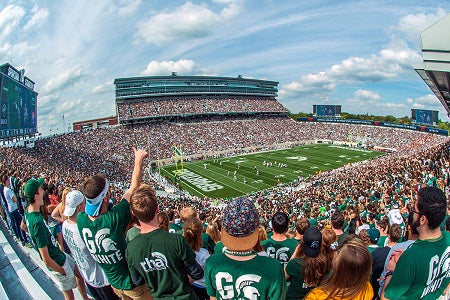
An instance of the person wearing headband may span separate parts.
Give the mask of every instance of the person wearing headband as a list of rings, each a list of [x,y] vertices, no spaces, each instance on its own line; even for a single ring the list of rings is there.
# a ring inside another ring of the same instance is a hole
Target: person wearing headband
[[[85,182],[82,190],[83,194],[86,198],[86,204],[85,211],[78,214],[77,223],[79,232],[91,255],[104,271],[108,280],[113,288],[114,292],[123,299],[153,299],[150,293],[150,288],[146,285],[141,285],[137,286],[133,284],[125,258],[125,253],[126,245],[125,238],[127,226],[131,219],[130,204],[129,202],[132,194],[141,182],[143,161],[149,154],[144,150],[137,150],[133,148],[135,159],[130,188],[124,194],[121,201],[109,211],[107,209],[110,197],[109,182],[105,175],[95,175],[88,178]]]

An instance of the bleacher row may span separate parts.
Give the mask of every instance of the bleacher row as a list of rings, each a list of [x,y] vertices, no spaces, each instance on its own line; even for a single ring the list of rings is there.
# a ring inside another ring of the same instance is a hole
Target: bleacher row
[[[150,118],[170,116],[183,115],[213,114],[236,113],[288,113],[288,110],[284,107],[275,98],[259,97],[241,97],[237,96],[232,98],[226,97],[158,97],[158,99],[139,99],[132,102],[128,101],[124,103],[118,101],[118,116],[120,120],[127,120],[135,118]]]

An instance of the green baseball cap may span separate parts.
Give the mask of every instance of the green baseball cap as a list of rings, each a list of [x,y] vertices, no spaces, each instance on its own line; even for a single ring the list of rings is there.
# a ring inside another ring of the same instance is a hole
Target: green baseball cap
[[[44,179],[42,178],[37,179],[39,180],[33,179],[31,179],[26,182],[24,190],[25,194],[28,199],[32,199],[35,195],[39,188],[40,187],[43,185],[44,181]]]

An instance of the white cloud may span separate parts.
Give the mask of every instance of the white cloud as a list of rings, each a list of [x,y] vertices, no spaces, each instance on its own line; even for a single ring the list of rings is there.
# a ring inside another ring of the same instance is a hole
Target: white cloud
[[[325,92],[334,90],[337,84],[341,83],[356,82],[381,82],[396,79],[399,75],[412,71],[412,65],[416,64],[421,61],[421,56],[412,49],[408,48],[399,49],[399,43],[389,48],[382,49],[378,54],[372,54],[369,58],[354,57],[350,57],[322,72],[309,74],[301,76],[300,80],[283,86],[280,91],[280,95],[292,95],[294,91],[300,93],[309,92],[311,88],[326,90]]]
[[[447,13],[444,9],[438,8],[436,12],[437,13],[425,14],[426,13],[409,14],[400,19],[398,25],[390,27],[389,31],[396,32],[400,33],[405,36],[408,40],[416,42],[420,41],[420,36],[421,32],[446,15]]]
[[[113,81],[109,81],[99,85],[95,86],[92,90],[92,93],[95,94],[101,94],[111,92],[115,91],[114,90],[114,86]]]
[[[180,41],[205,37],[211,33],[223,23],[237,15],[240,11],[240,6],[235,2],[228,1],[227,6],[218,13],[211,11],[205,3],[199,5],[188,2],[171,12],[165,12],[154,15],[147,20],[143,21],[138,24],[138,36],[142,37],[145,41],[158,45],[165,44],[174,41]]]
[[[66,88],[75,84],[86,76],[83,72],[80,66],[75,66],[70,69],[66,69],[66,70],[49,79],[47,83],[43,86],[44,91],[48,94],[50,94],[56,91],[62,90]]]
[[[366,100],[374,100],[376,101],[381,99],[380,95],[375,92],[368,90],[358,89],[360,90],[355,91],[355,93],[354,94],[357,99]]]
[[[149,62],[146,69],[140,73],[143,75],[170,75],[173,71],[183,75],[194,75],[203,74],[208,71],[202,70],[193,60],[181,59],[177,61],[161,61],[163,62],[153,61]]]
[[[139,8],[142,3],[142,0],[119,0],[117,4],[113,3],[112,2],[109,11],[112,14],[117,14],[120,16],[128,15],[133,13]]]
[[[47,21],[49,14],[49,13],[48,9],[35,7],[33,10],[34,14],[33,15],[25,25],[24,28],[25,31],[38,27]]]
[[[284,97],[299,93],[309,95],[318,93],[319,94],[326,94],[332,92],[335,88],[335,82],[330,78],[326,72],[322,72],[320,73],[303,75],[298,83],[295,81],[289,84],[285,85],[280,89],[279,94],[282,97]]]
[[[24,15],[25,15],[25,11],[22,7],[13,5],[10,5],[5,7],[1,12],[0,10],[0,38],[3,38],[7,36],[16,29]]]

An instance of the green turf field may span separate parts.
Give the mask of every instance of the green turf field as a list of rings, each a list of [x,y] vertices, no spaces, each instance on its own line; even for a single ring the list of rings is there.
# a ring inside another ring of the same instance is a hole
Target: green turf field
[[[192,195],[203,197],[223,198],[239,196],[266,189],[278,184],[278,180],[282,183],[292,182],[300,176],[305,177],[316,172],[333,169],[352,162],[356,162],[383,155],[383,153],[324,144],[312,144],[310,145],[274,151],[255,153],[244,155],[184,163],[184,174],[179,176],[177,181],[180,188],[186,190]],[[161,175],[173,179],[175,171],[175,165],[170,165],[160,169]],[[267,166],[267,162],[271,162],[273,166]],[[279,164],[285,164],[279,168]]]

